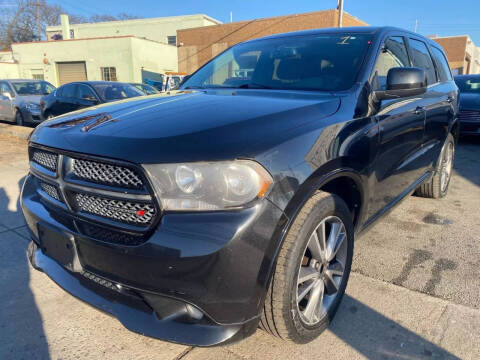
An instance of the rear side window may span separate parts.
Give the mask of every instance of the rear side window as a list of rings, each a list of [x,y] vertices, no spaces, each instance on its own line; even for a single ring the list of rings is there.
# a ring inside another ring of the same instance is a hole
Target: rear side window
[[[75,97],[76,85],[74,84],[69,84],[64,86],[61,92],[61,96],[67,98],[73,98]]]
[[[391,68],[400,67],[406,67],[410,66],[407,52],[403,37],[397,36],[393,36],[386,39],[382,47],[375,66],[373,76],[373,88],[376,90],[386,90],[386,81],[388,72]]]
[[[450,68],[446,59],[445,56],[441,50],[431,45],[432,55],[435,61],[437,68],[439,77],[441,82],[452,80],[452,76],[451,73]]]
[[[412,58],[413,66],[424,69],[426,75],[427,81],[427,85],[433,84],[437,82],[435,70],[434,65],[429,52],[424,42],[414,39],[410,39],[410,46],[412,54]]]

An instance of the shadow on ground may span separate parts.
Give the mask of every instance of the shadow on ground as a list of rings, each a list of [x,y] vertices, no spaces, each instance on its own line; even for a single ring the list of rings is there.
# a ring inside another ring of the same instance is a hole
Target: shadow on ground
[[[3,222],[5,218],[9,218],[12,212],[7,208],[10,200],[4,188],[0,188],[0,214],[5,215],[0,218],[0,326],[0,359],[46,359],[50,357],[42,323],[42,319],[29,286],[31,269],[25,254],[27,249],[28,241],[17,229],[11,230],[6,229],[10,225]],[[22,178],[17,185],[21,187],[25,178]],[[20,204],[17,198],[17,209],[20,209]]]
[[[459,359],[458,357],[443,349],[437,345],[381,314],[363,303],[348,295],[345,295],[338,313],[330,327],[330,331],[346,343],[364,356],[369,359]],[[388,297],[384,299],[388,303]]]

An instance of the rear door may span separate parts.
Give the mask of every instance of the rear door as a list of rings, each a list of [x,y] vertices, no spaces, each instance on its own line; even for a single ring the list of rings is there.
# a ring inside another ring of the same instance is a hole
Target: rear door
[[[377,156],[374,163],[375,183],[375,190],[371,196],[369,210],[369,215],[372,216],[381,211],[396,199],[413,183],[422,175],[423,170],[418,164],[416,158],[421,151],[424,133],[425,113],[423,109],[423,100],[422,95],[377,102],[376,116],[379,126],[380,135]],[[386,90],[386,82],[388,70],[395,67],[410,67],[411,63],[407,51],[407,39],[400,35],[386,37],[383,43],[372,74],[371,80],[372,90]]]
[[[425,106],[426,110],[426,120],[424,141],[425,155],[425,162],[433,167],[435,165],[448,132],[449,125],[452,124],[455,118],[455,111],[458,98],[457,88],[453,80],[447,60],[442,50],[430,44],[429,48],[431,57],[435,66],[436,74],[436,82],[432,84],[428,87]],[[420,53],[413,52],[413,58]],[[428,55],[424,52],[424,56]]]
[[[75,110],[77,106],[76,102],[76,92],[77,84],[68,84],[63,86],[61,92],[61,96],[57,99],[56,110],[55,115],[59,115],[67,113]]]

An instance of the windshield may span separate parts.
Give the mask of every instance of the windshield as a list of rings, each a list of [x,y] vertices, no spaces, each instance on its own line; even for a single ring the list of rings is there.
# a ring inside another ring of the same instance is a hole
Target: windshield
[[[144,93],[133,86],[128,84],[124,84],[118,83],[111,84],[105,83],[107,84],[94,84],[93,86],[101,98],[105,101],[113,101],[118,100],[145,95]]]
[[[146,95],[157,94],[158,92],[155,88],[149,85],[143,84],[136,84],[132,86],[136,87],[139,90],[146,94]]]
[[[473,93],[480,94],[480,76],[475,76],[477,77],[457,77],[456,76],[455,81],[461,93]]]
[[[216,57],[195,73],[181,86],[182,89],[197,88],[257,88],[335,91],[348,89],[352,86],[362,63],[371,35],[363,34],[318,34],[278,38],[261,40],[237,45]]]
[[[21,96],[32,95],[47,95],[54,91],[55,87],[51,84],[45,81],[34,81],[30,82],[10,82],[14,88],[16,93]]]

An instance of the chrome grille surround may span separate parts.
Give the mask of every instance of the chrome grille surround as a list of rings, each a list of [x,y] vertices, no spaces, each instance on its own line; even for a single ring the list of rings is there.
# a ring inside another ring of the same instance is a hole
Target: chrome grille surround
[[[55,172],[57,168],[58,160],[58,155],[51,152],[45,151],[39,149],[33,148],[31,154],[31,161],[32,161],[49,170]]]
[[[133,170],[129,168],[90,160],[79,159],[73,158],[73,172],[78,178],[97,183],[128,188],[132,188],[137,189],[143,187],[143,183],[139,175]]]
[[[74,203],[78,210],[122,222],[142,225],[150,223],[155,215],[155,208],[152,204],[129,201],[115,199],[111,199],[99,196],[82,193],[74,193],[72,197],[74,199]]]
[[[471,122],[480,122],[480,111],[478,110],[461,110],[459,113],[459,119],[462,123],[462,121]]]

